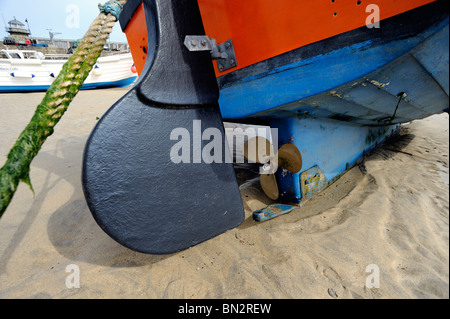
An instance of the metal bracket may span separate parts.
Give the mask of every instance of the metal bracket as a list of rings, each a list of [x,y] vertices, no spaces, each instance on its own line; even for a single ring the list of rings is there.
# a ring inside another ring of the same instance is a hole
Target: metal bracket
[[[201,36],[189,35],[185,37],[184,44],[190,52],[206,51],[210,51],[212,59],[216,61],[218,69],[221,72],[232,68],[237,66],[236,58],[232,41],[231,39],[218,45],[215,39],[211,39],[207,36]]]

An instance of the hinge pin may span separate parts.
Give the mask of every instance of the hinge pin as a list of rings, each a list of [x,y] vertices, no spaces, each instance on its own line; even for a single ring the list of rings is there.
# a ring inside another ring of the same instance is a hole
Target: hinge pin
[[[220,61],[221,63],[217,62],[217,66],[220,72],[224,71],[237,66],[235,54],[233,46],[231,39],[225,42],[218,45],[215,39],[211,38],[211,39],[207,36],[197,36],[189,35],[185,37],[184,45],[192,52],[201,51],[210,51],[212,59]],[[200,46],[197,46],[199,42]]]

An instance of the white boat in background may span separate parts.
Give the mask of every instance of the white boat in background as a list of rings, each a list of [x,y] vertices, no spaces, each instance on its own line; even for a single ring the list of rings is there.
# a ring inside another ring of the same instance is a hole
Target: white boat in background
[[[58,75],[70,55],[45,55],[41,52],[28,50],[8,50],[4,49],[0,51],[0,93],[13,92],[27,92],[46,91]],[[131,53],[121,53],[104,57],[100,57],[84,83],[81,89],[91,89],[128,86],[136,80],[137,76]]]

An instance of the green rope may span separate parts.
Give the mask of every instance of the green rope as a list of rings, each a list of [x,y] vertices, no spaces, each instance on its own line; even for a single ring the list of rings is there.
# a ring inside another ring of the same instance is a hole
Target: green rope
[[[34,194],[29,175],[31,162],[38,153],[46,139],[53,134],[54,128],[59,121],[78,92],[101,54],[104,46],[120,13],[115,11],[119,7],[113,4],[112,11],[106,12],[107,9],[100,9],[101,12],[91,25],[73,54],[63,66],[61,71],[46,93],[29,123],[21,133],[8,154],[6,163],[0,170],[0,217],[2,216],[11,201],[20,181],[24,182],[29,185]],[[128,0],[113,1],[120,5],[120,10]]]

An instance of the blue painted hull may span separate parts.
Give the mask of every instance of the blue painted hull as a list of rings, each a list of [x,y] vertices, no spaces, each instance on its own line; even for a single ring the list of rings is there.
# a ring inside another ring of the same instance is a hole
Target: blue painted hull
[[[281,168],[277,170],[276,176],[280,193],[280,200],[298,203],[309,200],[311,196],[327,187],[349,169],[354,166],[361,157],[394,133],[399,126],[398,124],[377,126],[365,126],[322,118],[305,118],[301,119],[285,117],[271,120],[271,128],[278,128],[278,137],[279,145],[290,143],[296,145],[302,155],[303,166],[301,171],[297,173],[291,173]],[[320,177],[320,184],[311,186],[313,177]]]
[[[300,112],[318,117],[342,119],[364,125],[378,125],[378,121],[393,115],[398,101],[398,94],[402,92],[406,94],[399,107],[400,112],[394,122],[400,123],[426,117],[448,109],[448,55],[449,49],[448,40],[448,18],[416,36],[378,45],[371,40],[354,44],[344,48],[272,69],[231,82],[222,82],[219,102],[223,118],[228,120],[253,119],[293,116]]]
[[[419,21],[413,19],[417,14],[411,17],[405,14],[399,24],[397,18],[381,22],[381,30],[377,33],[363,28],[307,48],[303,48],[219,78],[220,94],[219,102],[223,118],[231,122],[262,123],[278,130],[278,146],[288,143],[294,143],[302,154],[303,166],[300,172],[292,173],[279,168],[276,175],[280,196],[278,201],[294,203],[301,206],[318,192],[326,188],[350,168],[366,153],[393,133],[401,124],[449,110],[449,23],[448,12],[444,12],[432,22],[430,17]],[[289,207],[270,206],[266,209],[254,213],[255,220],[262,221],[290,211]],[[350,39],[357,39],[346,46],[339,43]],[[396,28],[404,32],[397,34]],[[411,24],[405,27],[405,20]]]
[[[130,85],[136,80],[137,76],[133,76],[125,79],[117,80],[119,81],[101,82],[86,83],[82,86],[81,90],[99,89],[103,88],[124,87]],[[50,85],[28,85],[26,86],[0,86],[0,93],[17,93],[38,92],[43,92],[47,91],[50,87]]]

